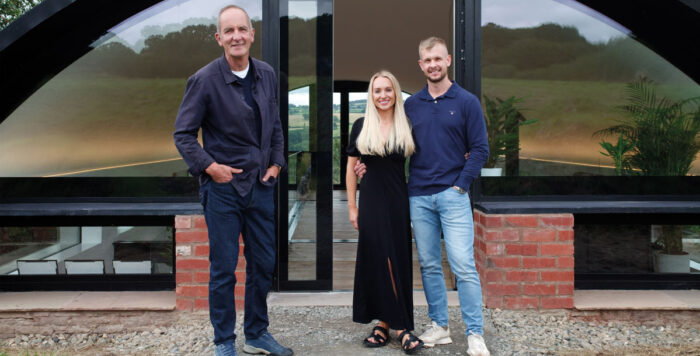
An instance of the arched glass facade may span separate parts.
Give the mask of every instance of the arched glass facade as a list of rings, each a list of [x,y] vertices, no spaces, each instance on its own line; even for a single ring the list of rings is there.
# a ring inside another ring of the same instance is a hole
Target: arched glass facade
[[[173,124],[184,90],[186,79],[197,70],[222,54],[214,36],[218,11],[230,1],[177,0],[162,2],[124,21],[109,31],[91,45],[91,50],[47,82],[0,124],[0,177],[165,177],[186,176],[187,168],[174,146],[172,139]],[[251,54],[259,59],[261,55],[262,29],[262,1],[238,1],[249,12],[256,30],[256,40]]]
[[[694,153],[684,170],[660,170],[652,163],[663,162],[669,167],[684,159],[681,144],[699,140],[687,130],[646,131],[625,106],[634,98],[634,86],[640,83],[668,105],[699,96],[698,73],[687,62],[698,50],[683,48],[695,42],[659,41],[659,37],[683,35],[655,27],[653,41],[634,9],[588,1],[444,0],[431,2],[431,12],[421,0],[379,2],[368,0],[239,0],[233,2],[249,11],[256,33],[252,56],[268,60],[279,74],[281,115],[287,141],[288,169],[278,192],[278,222],[280,245],[279,276],[283,283],[277,288],[349,289],[344,272],[353,270],[355,231],[347,222],[344,197],[345,149],[351,123],[363,114],[367,80],[375,70],[387,69],[396,74],[407,96],[421,89],[426,82],[416,63],[418,40],[434,34],[447,39],[453,59],[451,76],[481,97],[488,121],[499,121],[498,111],[511,108],[516,121],[498,123],[494,134],[509,137],[489,165],[502,170],[498,177],[482,177],[472,189],[475,203],[502,200],[696,200],[700,193],[700,162]],[[189,75],[222,53],[214,38],[217,13],[227,0],[152,0],[153,6],[132,11],[90,40],[88,48],[66,47],[75,57],[45,79],[32,81],[32,94],[0,120],[0,204],[74,202],[100,203],[104,200],[131,204],[177,201],[197,202],[197,186],[172,143],[173,124]],[[174,253],[172,227],[163,217],[138,219],[85,216],[65,222],[38,212],[35,217],[0,216],[0,274],[18,274],[17,260],[58,260],[57,274],[67,274],[66,259],[104,260],[104,274],[115,274],[114,264],[124,252],[130,262],[152,261],[151,273],[173,275],[172,260],[164,261],[157,256]],[[660,207],[653,219],[643,214],[621,220],[579,215],[577,219],[577,274],[610,271],[652,273],[651,260],[640,261],[660,235],[659,225],[683,225],[684,250],[699,263],[695,212],[668,218]],[[698,101],[689,101],[681,110],[687,122],[697,122]],[[640,146],[645,138],[658,138],[664,149],[655,150]],[[683,1],[672,1],[672,12],[684,7]],[[61,41],[68,43],[73,35],[66,29]],[[42,71],[41,67],[30,70],[17,64],[17,71]],[[598,253],[626,248],[625,254]],[[351,257],[327,262],[344,253]],[[688,8],[694,19],[698,12]]]
[[[630,112],[622,107],[631,104],[636,92],[628,87],[643,80],[650,82],[647,89],[656,92],[657,106],[662,99],[674,102],[700,96],[700,85],[638,40],[636,34],[602,14],[579,3],[542,0],[524,2],[505,0],[483,0],[482,5],[482,95],[493,100],[496,108],[499,100],[518,98],[515,106],[525,118],[534,121],[519,128],[519,154],[510,154],[492,162],[512,176],[655,175],[698,175],[700,171],[700,156],[690,160],[692,166],[686,171],[672,169],[674,162],[669,162],[668,169],[657,169],[655,162],[661,155],[647,151],[646,147],[629,144],[623,158],[634,160],[629,167],[620,167],[624,163],[619,160],[617,170],[614,157],[605,147],[617,146],[619,133],[604,130],[623,124],[630,124],[633,130],[645,125],[644,121],[635,122]],[[645,136],[668,134],[657,139],[648,138],[658,151],[662,140],[678,141],[667,145],[670,150],[683,150],[683,138],[672,132],[661,130],[634,137],[644,141]],[[669,159],[687,160],[682,153],[662,152]],[[690,115],[698,110],[697,101],[682,108]],[[700,125],[696,123],[694,137],[699,133]],[[686,117],[685,125],[694,119]]]
[[[115,196],[132,202],[134,197],[155,196],[142,189],[154,192],[162,199],[180,201],[197,199],[191,184],[185,184],[187,168],[173,145],[173,124],[189,75],[223,53],[214,38],[218,11],[230,1],[174,0],[163,1],[128,18],[110,29],[89,45],[87,52],[45,83],[0,123],[0,179],[5,186],[1,201],[51,201],[72,202],[86,200],[108,202]],[[144,216],[135,209],[123,216],[121,212],[106,212],[91,216],[65,210],[70,218],[57,217],[54,212],[29,212],[30,216],[0,216],[0,275],[21,278],[4,285],[9,289],[37,288],[36,278],[49,277],[39,283],[44,288],[73,289],[151,289],[172,288],[174,284],[174,236],[173,217],[161,212]],[[258,41],[252,46],[252,55],[260,58],[263,34],[261,1],[238,1],[250,14]]]

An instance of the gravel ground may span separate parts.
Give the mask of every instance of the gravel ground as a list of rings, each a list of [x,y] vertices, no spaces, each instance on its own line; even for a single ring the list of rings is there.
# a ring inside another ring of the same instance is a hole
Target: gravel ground
[[[485,339],[493,355],[700,355],[700,331],[696,328],[681,328],[670,325],[645,326],[619,322],[591,323],[568,319],[566,312],[524,311],[509,311],[485,308]],[[148,332],[103,335],[85,334],[43,336],[39,335],[19,335],[14,338],[0,341],[0,355],[129,355],[213,355],[212,332],[207,313],[180,313],[178,323]],[[292,347],[297,355],[403,355],[395,338],[387,347],[372,349],[363,348],[361,340],[369,334],[371,326],[352,323],[350,307],[288,307],[275,306],[270,308],[271,323],[270,332],[283,344]],[[458,307],[451,307],[449,311],[454,344],[421,350],[420,355],[466,355],[466,339]],[[426,307],[416,307],[416,328],[420,330],[428,321]],[[237,334],[241,336],[241,316],[239,313]],[[243,336],[237,342],[242,356]]]

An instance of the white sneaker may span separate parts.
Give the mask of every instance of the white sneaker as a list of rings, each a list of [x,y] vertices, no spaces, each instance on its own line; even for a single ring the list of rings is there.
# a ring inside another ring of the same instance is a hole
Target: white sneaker
[[[433,347],[436,345],[451,344],[452,340],[450,336],[450,332],[449,327],[444,328],[440,326],[434,321],[430,322],[432,323],[426,326],[426,329],[423,334],[419,337],[424,343],[424,347]]]
[[[490,353],[485,344],[485,342],[482,336],[474,333],[470,333],[468,337],[468,347],[467,354],[471,356],[490,356]]]

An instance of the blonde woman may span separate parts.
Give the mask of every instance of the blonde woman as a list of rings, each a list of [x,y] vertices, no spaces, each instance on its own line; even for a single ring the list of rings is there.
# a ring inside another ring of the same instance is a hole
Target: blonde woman
[[[370,80],[365,116],[354,122],[348,145],[348,155],[346,183],[350,221],[359,232],[354,283],[353,308],[353,321],[366,324],[378,319],[378,324],[363,342],[366,347],[382,347],[390,340],[389,330],[394,329],[404,351],[409,355],[423,347],[423,342],[409,332],[414,329],[410,217],[405,172],[405,161],[415,150],[409,121],[405,113],[399,83],[391,72],[381,71],[372,76]],[[356,204],[357,177],[352,169],[359,159],[367,166],[367,173],[362,177],[359,210]]]

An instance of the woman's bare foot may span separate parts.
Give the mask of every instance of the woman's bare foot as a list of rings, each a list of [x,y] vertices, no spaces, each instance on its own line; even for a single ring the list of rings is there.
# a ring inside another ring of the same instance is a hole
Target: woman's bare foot
[[[372,347],[384,346],[388,341],[389,336],[388,333],[389,327],[387,323],[382,321],[379,321],[378,325],[374,328],[372,334],[364,340],[365,345]],[[376,345],[378,346],[371,346]]]
[[[400,331],[398,337],[401,343],[401,349],[407,354],[411,355],[417,352],[422,349],[424,345],[423,341],[408,331]]]

